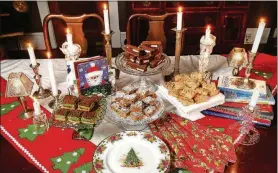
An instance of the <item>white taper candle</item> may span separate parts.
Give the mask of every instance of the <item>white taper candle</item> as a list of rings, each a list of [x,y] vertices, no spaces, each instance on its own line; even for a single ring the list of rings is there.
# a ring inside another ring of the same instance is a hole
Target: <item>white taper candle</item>
[[[70,30],[68,27],[66,30],[67,35],[66,33],[66,36],[69,48],[70,47],[73,45],[72,33],[71,35]]]
[[[180,7],[178,8],[177,17],[177,30],[181,30],[182,28],[182,13],[183,15],[182,11],[182,7]]]
[[[36,100],[38,99],[34,99],[33,104],[34,111],[35,115],[39,115],[41,112],[40,103]]]
[[[47,52],[48,62],[49,60],[48,64],[49,76],[52,89],[52,92],[53,96],[57,96],[58,95],[58,91],[56,81],[54,70],[52,60],[50,59],[50,55],[51,56],[49,52]]]
[[[205,34],[205,38],[207,41],[210,37],[211,32],[210,27],[211,26],[207,26],[207,28]]]
[[[37,63],[35,55],[34,50],[31,44],[32,43],[28,43],[28,48],[27,48],[31,63],[33,67],[37,65]]]
[[[261,39],[265,26],[265,23],[263,19],[262,18],[258,28],[256,35],[251,51],[253,53],[257,53],[257,52]]]
[[[104,16],[104,20],[105,30],[105,34],[110,34],[110,29],[109,20],[109,16],[106,4],[104,4],[104,11],[103,9]]]

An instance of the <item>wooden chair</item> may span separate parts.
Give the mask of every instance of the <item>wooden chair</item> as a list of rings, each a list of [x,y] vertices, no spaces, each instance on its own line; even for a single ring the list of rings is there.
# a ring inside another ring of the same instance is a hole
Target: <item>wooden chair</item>
[[[87,51],[87,41],[85,37],[84,38],[84,33],[82,28],[84,20],[88,19],[89,18],[96,18],[101,22],[102,30],[104,29],[104,25],[102,17],[97,14],[84,14],[80,16],[67,16],[60,14],[49,14],[44,18],[43,25],[43,31],[46,48],[47,51],[51,52],[51,44],[49,38],[48,26],[48,22],[53,19],[59,19],[65,22],[68,28],[70,28],[71,32],[73,36],[73,42],[79,44],[81,47],[82,51],[80,56],[82,57],[82,56],[86,55]]]
[[[134,14],[130,16],[128,20],[126,32],[127,44],[131,44],[131,26],[132,20],[136,19],[141,18],[145,19],[149,21],[149,26],[148,35],[146,39],[146,40],[151,41],[161,41],[162,43],[163,49],[166,50],[167,40],[165,35],[164,26],[164,22],[165,20],[168,16],[177,15],[177,13],[167,13],[162,15],[157,15],[139,14]],[[119,72],[117,69],[116,78],[119,78]]]

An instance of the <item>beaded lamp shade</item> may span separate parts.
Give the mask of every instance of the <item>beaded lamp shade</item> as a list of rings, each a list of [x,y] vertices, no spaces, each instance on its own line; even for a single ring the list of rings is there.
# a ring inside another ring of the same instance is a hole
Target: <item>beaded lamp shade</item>
[[[247,58],[247,54],[244,48],[239,48],[235,47],[230,53],[227,60],[229,66],[234,68],[233,71],[233,75],[236,76],[238,75],[239,71],[242,67],[246,66],[248,62]]]
[[[247,59],[247,55],[245,49],[243,48],[239,48],[235,47],[230,53],[228,57],[228,63],[230,67],[235,67],[239,68],[246,65],[248,61]]]
[[[31,95],[32,90],[33,86],[33,83],[24,73],[20,72],[18,73],[10,73],[8,77],[8,81],[6,86],[6,97],[16,97],[27,96]]]

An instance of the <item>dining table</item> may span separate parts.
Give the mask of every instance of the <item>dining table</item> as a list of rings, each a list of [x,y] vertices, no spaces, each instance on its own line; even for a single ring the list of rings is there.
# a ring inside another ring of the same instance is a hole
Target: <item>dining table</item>
[[[89,141],[83,140],[72,140],[73,129],[50,127],[48,131],[38,135],[35,135],[31,138],[23,134],[32,124],[32,119],[24,120],[20,119],[19,115],[24,109],[18,105],[16,98],[11,98],[5,97],[6,83],[8,77],[11,72],[22,72],[35,83],[33,70],[30,67],[30,59],[1,60],[1,105],[13,104],[13,106],[10,110],[1,116],[1,122],[0,129],[4,145],[8,146],[12,145],[11,149],[15,149],[21,154],[16,157],[24,157],[28,162],[22,168],[12,164],[13,160],[1,159],[1,164],[5,165],[16,172],[24,172],[24,167],[34,167],[33,172],[60,172],[54,166],[53,159],[66,153],[84,150],[77,162],[70,165],[69,172],[80,172],[84,173],[83,169],[88,172],[93,171],[93,169],[88,167],[92,161],[92,157],[95,150],[99,143],[107,137],[115,133],[125,131],[125,129],[119,124],[115,123],[104,117],[101,124],[94,129],[93,136]],[[277,129],[276,122],[277,112],[275,111],[275,118],[270,128],[257,127],[260,133],[260,142],[252,146],[247,146],[237,145],[236,150],[237,158],[237,162],[226,167],[225,172],[230,173],[252,172],[261,173],[266,172],[271,173],[277,171]],[[210,55],[208,71],[212,73],[212,80],[217,80],[220,75],[232,75],[233,67],[229,67],[226,55]],[[66,80],[67,72],[66,62],[64,58],[53,58],[52,60],[58,88],[64,96],[69,92]],[[198,71],[198,55],[181,56],[180,69],[180,73],[188,73]],[[227,119],[209,116],[208,116],[195,121],[201,124],[217,127],[228,127],[234,120]],[[51,89],[50,80],[48,70],[48,59],[36,59],[40,63],[39,70],[41,76],[41,87]],[[117,90],[139,79],[138,77],[121,72],[120,78],[116,80],[115,86]],[[164,84],[164,75],[170,70],[174,68],[175,56],[168,56],[171,60],[170,68],[158,74],[147,77],[155,84]],[[45,99],[39,99],[42,109],[49,118],[53,110],[47,105],[53,98],[51,96]],[[275,87],[277,84],[276,73],[267,82],[273,90],[273,94],[276,95]],[[169,112],[176,108],[166,100],[163,100],[165,105],[164,112]],[[273,56],[262,54],[256,58],[265,59]],[[32,104],[32,100],[29,96],[27,103],[30,107]],[[9,155],[2,146],[2,155]],[[33,88],[33,93],[39,87],[35,84]],[[238,74],[244,77],[244,69]],[[113,67],[115,67],[115,58],[113,58]],[[5,166],[1,166],[1,171],[5,170]],[[265,61],[269,63],[273,65],[273,61]],[[144,131],[150,131],[147,127]],[[256,75],[252,73],[251,78]],[[16,160],[20,158],[12,158]]]

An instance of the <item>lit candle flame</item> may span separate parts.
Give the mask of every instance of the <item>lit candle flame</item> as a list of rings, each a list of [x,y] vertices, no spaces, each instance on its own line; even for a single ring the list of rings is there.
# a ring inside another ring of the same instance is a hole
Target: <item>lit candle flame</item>
[[[28,43],[28,47],[32,47],[32,44],[30,43]]]
[[[180,12],[182,12],[182,7],[179,7],[178,10]]]
[[[207,29],[210,29],[210,25],[209,26],[208,24]]]
[[[68,27],[66,30],[67,35],[68,34],[70,34],[70,29]]]
[[[262,17],[260,20],[260,23],[264,23],[265,21],[264,17],[263,19]]]
[[[37,101],[37,98],[34,96],[30,96],[30,97],[33,101]]]
[[[104,4],[104,10],[108,9],[107,8],[106,4]]]
[[[52,58],[51,57],[51,56],[50,52],[47,52],[46,54],[48,59]]]

